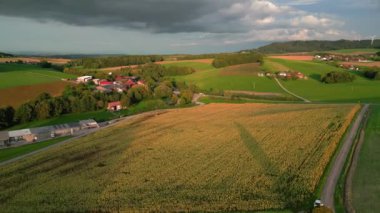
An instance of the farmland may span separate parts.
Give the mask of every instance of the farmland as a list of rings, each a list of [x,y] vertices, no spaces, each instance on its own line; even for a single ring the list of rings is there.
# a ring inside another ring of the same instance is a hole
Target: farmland
[[[303,203],[312,195],[326,166],[345,131],[360,106],[350,105],[294,105],[272,104],[212,104],[204,106],[171,111],[155,116],[138,116],[124,121],[111,128],[103,130],[59,147],[55,147],[12,165],[0,167],[0,208],[5,212],[21,211],[157,211],[242,211],[291,208]]]
[[[14,107],[18,107],[22,104],[35,99],[39,95],[44,92],[46,92],[52,95],[53,96],[57,96],[61,95],[67,85],[70,85],[70,83],[62,81],[56,81],[58,82],[47,83],[43,83],[35,85],[24,86],[20,86],[2,89],[0,89],[0,107],[9,105]]]
[[[320,81],[321,77],[325,74],[332,71],[345,71],[343,70],[323,63],[302,61],[294,61],[278,59],[269,59],[272,64],[279,64],[279,66],[284,66],[291,70],[301,72],[308,76],[308,80],[292,81],[283,81],[283,85],[292,92],[297,94],[312,101],[341,102],[365,102],[376,103],[380,102],[380,81],[375,81],[369,80],[356,72],[352,72],[352,74],[356,75],[356,80],[351,83],[325,84]]]
[[[357,212],[376,212],[380,207],[380,169],[379,171],[380,163],[380,106],[373,106],[371,110],[372,111],[367,126],[365,130],[365,140],[362,146],[360,153],[359,161],[356,169],[353,181],[353,206]]]
[[[18,86],[37,85],[37,84],[53,82],[57,81],[61,81],[62,78],[71,78],[76,76],[74,76],[48,69],[43,69],[38,66],[34,65],[16,64],[0,64],[0,89],[10,88]]]
[[[201,90],[212,92],[226,90],[243,90],[259,92],[268,92],[275,93],[284,94],[280,87],[272,80],[267,78],[259,77],[255,74],[260,71],[260,67],[256,64],[249,64],[233,66],[219,69],[214,68],[210,65],[200,63],[190,62],[186,62],[182,63],[177,63],[174,65],[183,66],[191,66],[198,71],[190,75],[176,77],[176,80],[181,81],[185,81],[189,83],[193,83],[197,85]],[[168,64],[165,66],[169,66],[172,64]]]

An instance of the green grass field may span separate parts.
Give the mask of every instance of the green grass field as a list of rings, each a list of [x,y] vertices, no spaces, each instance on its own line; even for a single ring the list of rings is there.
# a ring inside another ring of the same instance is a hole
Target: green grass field
[[[0,149],[0,162],[1,162],[15,158],[32,152],[49,146],[63,141],[70,138],[70,136],[66,136],[66,137],[55,138],[50,140],[30,144],[12,148]]]
[[[354,177],[353,182],[353,201],[354,207],[357,212],[371,212],[376,213],[380,208],[380,140],[380,106],[371,106],[371,113],[365,132],[365,141],[362,147],[358,163]]]
[[[355,81],[351,83],[325,84],[320,81],[321,77],[325,74],[332,71],[341,71],[348,72],[341,69],[323,63],[302,61],[294,61],[278,59],[270,59],[271,61],[287,67],[292,70],[299,71],[308,76],[308,80],[296,80],[282,81],[283,85],[289,90],[294,93],[312,101],[331,102],[343,102],[380,103],[380,81],[375,81],[367,79],[356,72],[351,72],[357,77]]]
[[[196,84],[201,90],[208,91],[236,90],[243,90],[261,92],[266,92],[279,93],[284,94],[280,87],[274,81],[269,79],[265,77],[258,77],[251,74],[245,75],[241,75],[241,71],[236,75],[231,74],[227,75],[223,74],[223,69],[216,69],[210,65],[199,63],[192,62],[188,63],[179,63],[173,64],[179,66],[190,66],[196,69],[198,71],[190,75],[180,76],[174,78],[179,81],[184,81]],[[231,69],[227,72],[231,73]],[[170,67],[170,64],[165,65]]]
[[[75,76],[55,71],[51,69],[43,69],[36,65],[18,64],[0,64],[0,89],[15,87],[20,86],[33,85],[50,82],[59,81],[63,78],[74,78]]]

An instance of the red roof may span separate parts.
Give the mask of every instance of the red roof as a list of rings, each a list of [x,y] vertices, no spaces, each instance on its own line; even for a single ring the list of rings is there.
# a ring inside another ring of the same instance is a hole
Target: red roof
[[[107,85],[112,85],[113,83],[109,81],[100,81],[99,84],[100,85],[102,86]]]
[[[121,106],[121,102],[119,101],[115,101],[117,102],[109,102],[108,104],[108,108],[113,107]]]

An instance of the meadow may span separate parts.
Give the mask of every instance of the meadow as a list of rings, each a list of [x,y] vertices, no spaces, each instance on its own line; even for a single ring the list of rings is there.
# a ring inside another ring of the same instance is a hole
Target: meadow
[[[321,77],[325,74],[332,71],[338,71],[349,72],[324,63],[318,62],[293,61],[278,59],[267,59],[273,64],[278,64],[290,70],[302,72],[308,77],[308,80],[286,81],[282,81],[282,84],[289,90],[294,93],[312,101],[321,102],[345,102],[376,103],[380,102],[380,81],[369,80],[357,72],[350,72],[356,76],[356,81],[349,83],[325,84],[320,81]],[[276,72],[276,69],[272,70]]]
[[[18,64],[0,64],[0,89],[2,89],[20,86],[37,85],[37,84],[61,81],[62,78],[75,78],[75,76],[55,71],[51,69],[43,69],[36,65]]]
[[[377,212],[380,207],[380,136],[380,106],[371,106],[371,112],[369,120],[365,130],[365,140],[363,144],[361,149],[358,163],[353,180],[353,189],[352,187],[353,195],[353,206],[357,212]]]
[[[276,82],[272,80],[265,77],[258,77],[256,73],[261,71],[260,67],[256,64],[249,64],[234,66],[218,69],[215,68],[211,65],[199,63],[191,62],[185,62],[183,63],[177,63],[174,65],[181,66],[191,66],[198,71],[190,75],[182,76],[175,77],[176,80],[196,84],[200,89],[204,91],[211,92],[227,90],[242,90],[260,92],[278,93],[287,96],[276,83]],[[171,64],[168,64],[164,66],[171,66]]]
[[[0,167],[0,207],[4,212],[23,211],[72,212],[159,211],[240,211],[291,209],[306,202],[312,206],[312,201],[308,202],[317,186],[322,175],[342,136],[359,108],[359,105],[309,105],[271,104],[211,104],[198,107],[170,111],[159,115],[141,115],[121,122],[112,127],[37,154],[14,164]]]

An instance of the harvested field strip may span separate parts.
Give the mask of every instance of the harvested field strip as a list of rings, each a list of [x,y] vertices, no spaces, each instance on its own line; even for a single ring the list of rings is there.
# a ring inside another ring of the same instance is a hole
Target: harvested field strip
[[[305,61],[312,61],[314,57],[309,55],[297,55],[299,56],[295,55],[279,55],[275,56],[269,56],[269,58],[281,59],[288,60]]]
[[[249,211],[287,208],[305,200],[312,194],[340,138],[352,119],[352,114],[359,109],[355,105],[294,105],[272,104],[212,104],[204,106],[171,111],[157,116],[149,116],[130,119],[117,124],[112,128],[101,131],[83,138],[20,161],[16,164],[0,167],[0,207],[5,211],[32,209],[36,211],[120,211],[128,212],[139,211]],[[332,122],[340,125],[330,127]]]

